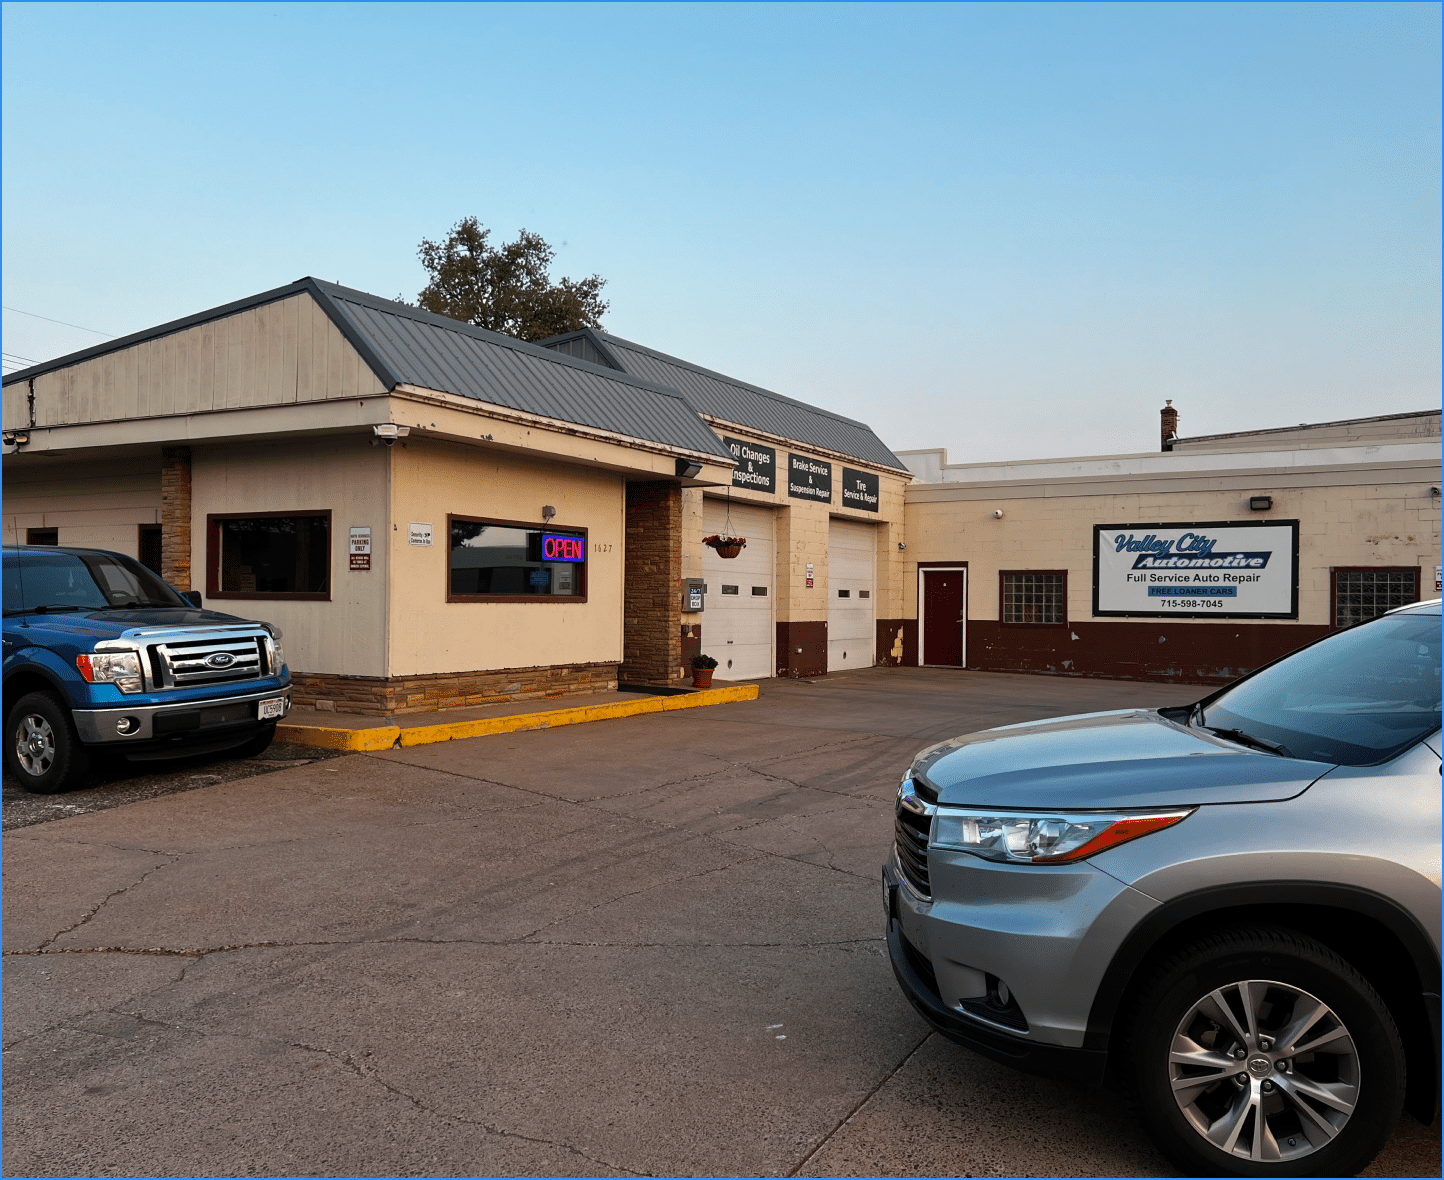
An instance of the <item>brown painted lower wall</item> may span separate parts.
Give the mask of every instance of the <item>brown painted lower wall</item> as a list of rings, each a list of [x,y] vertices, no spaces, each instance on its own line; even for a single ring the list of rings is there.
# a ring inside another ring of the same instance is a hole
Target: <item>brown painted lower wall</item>
[[[1056,628],[1005,626],[996,622],[970,620],[967,625],[967,667],[979,670],[1222,684],[1329,633],[1329,627],[1252,623],[1230,625],[1105,621],[1079,622]]]
[[[552,699],[615,690],[618,682],[618,665],[614,663],[583,664],[384,678],[311,673],[293,673],[292,700],[298,706],[329,708],[337,712],[374,716],[411,714],[518,701]]]
[[[903,619],[879,619],[876,623],[876,664],[882,666],[915,666],[917,662],[917,620]]]
[[[702,624],[684,622],[681,628],[681,661],[683,669],[690,669],[692,657],[702,654]]]
[[[802,678],[825,675],[827,671],[827,622],[788,622],[778,621],[777,625],[776,644],[777,675],[781,677]]]

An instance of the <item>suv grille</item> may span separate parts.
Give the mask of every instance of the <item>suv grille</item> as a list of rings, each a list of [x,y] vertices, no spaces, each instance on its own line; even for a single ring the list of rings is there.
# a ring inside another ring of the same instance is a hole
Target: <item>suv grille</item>
[[[266,674],[266,649],[263,638],[254,634],[231,637],[213,637],[201,640],[171,642],[152,645],[148,649],[152,669],[161,688],[177,688],[254,679]]]
[[[925,804],[926,812],[919,813],[903,806],[901,796],[895,808],[895,847],[899,869],[913,889],[924,898],[931,897],[928,862],[928,842],[932,817],[937,797],[936,793],[923,779],[913,778],[913,789],[919,801]]]

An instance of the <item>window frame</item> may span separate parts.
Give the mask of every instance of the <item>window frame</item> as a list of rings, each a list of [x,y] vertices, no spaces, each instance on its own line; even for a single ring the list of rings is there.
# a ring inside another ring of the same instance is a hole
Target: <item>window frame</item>
[[[586,604],[589,595],[591,547],[589,531],[586,527],[482,517],[464,514],[448,513],[446,517],[446,560],[443,564],[445,602],[478,604],[493,603],[545,603]],[[452,592],[452,569],[450,563],[452,525],[454,521],[523,529],[529,531],[579,534],[583,540],[586,558],[580,565],[580,593],[572,595],[459,595]]]
[[[1349,566],[1331,566],[1329,570],[1330,591],[1329,596],[1329,613],[1328,624],[1330,631],[1339,631],[1361,624],[1355,623],[1340,625],[1338,621],[1338,573],[1411,573],[1413,577],[1413,603],[1422,602],[1422,568],[1418,566],[1373,566],[1351,565]]]
[[[1000,626],[1032,629],[1043,628],[1065,628],[1070,627],[1068,605],[1068,569],[999,569],[998,574],[998,594],[997,619]],[[1005,620],[1005,586],[1007,577],[1017,575],[1057,575],[1061,577],[1061,599],[1062,619],[1057,622],[1017,622]]]
[[[206,517],[206,598],[224,600],[322,601],[331,602],[335,583],[335,537],[331,509],[296,510],[208,513]],[[225,591],[221,589],[220,565],[221,559],[220,526],[222,521],[242,519],[284,518],[289,517],[325,517],[327,532],[327,564],[326,589],[322,592],[267,592]]]

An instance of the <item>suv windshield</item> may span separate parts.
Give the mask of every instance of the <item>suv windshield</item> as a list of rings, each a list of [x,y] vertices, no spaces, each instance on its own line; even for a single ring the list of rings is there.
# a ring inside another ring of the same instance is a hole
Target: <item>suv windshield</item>
[[[98,552],[83,553],[29,551],[5,555],[4,614],[52,611],[86,611],[148,607],[184,608],[188,606],[166,583],[143,566],[121,555]]]
[[[1441,726],[1440,615],[1411,612],[1388,616],[1334,635],[1285,659],[1228,690],[1203,707],[1197,722],[1226,736],[1294,757],[1350,765],[1368,765],[1387,761]]]

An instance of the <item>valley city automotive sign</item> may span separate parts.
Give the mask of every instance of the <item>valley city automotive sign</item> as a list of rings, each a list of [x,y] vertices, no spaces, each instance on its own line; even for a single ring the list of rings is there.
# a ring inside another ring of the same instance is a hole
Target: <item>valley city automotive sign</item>
[[[1094,525],[1094,616],[1209,618],[1298,618],[1298,520],[1286,521]]]

